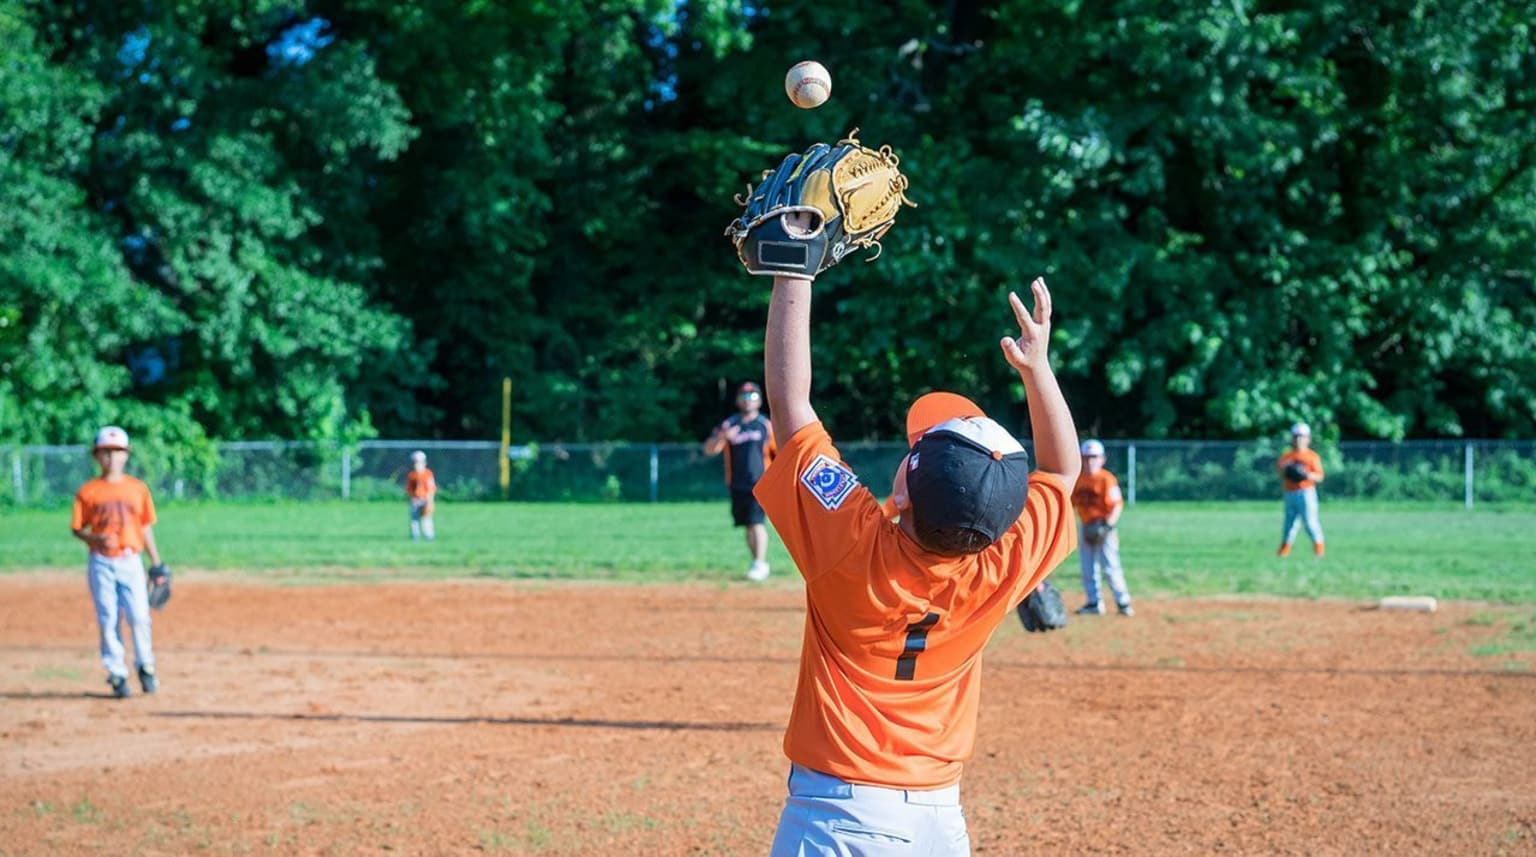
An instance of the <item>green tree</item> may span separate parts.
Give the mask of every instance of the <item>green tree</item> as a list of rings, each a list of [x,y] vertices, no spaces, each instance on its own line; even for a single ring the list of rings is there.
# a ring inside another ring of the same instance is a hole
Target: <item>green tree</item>
[[[6,118],[54,117],[28,136],[47,143],[7,147],[29,184],[13,191],[29,195],[32,221],[8,224],[48,251],[7,252],[7,288],[20,296],[21,323],[37,346],[21,358],[14,397],[38,404],[42,418],[17,424],[18,433],[41,440],[80,436],[81,429],[126,408],[141,425],[182,422],[216,437],[336,437],[366,423],[364,403],[349,395],[349,386],[367,371],[397,367],[411,340],[405,319],[378,307],[365,284],[380,266],[377,235],[357,211],[365,209],[376,165],[398,156],[415,135],[400,99],[378,77],[364,45],[333,40],[318,22],[295,19],[286,3],[181,2],[171,4],[66,6],[39,4],[9,22],[34,38],[5,40],[22,61],[6,64],[8,98]],[[130,364],[152,367],[134,376]],[[403,373],[408,384],[423,373]]]

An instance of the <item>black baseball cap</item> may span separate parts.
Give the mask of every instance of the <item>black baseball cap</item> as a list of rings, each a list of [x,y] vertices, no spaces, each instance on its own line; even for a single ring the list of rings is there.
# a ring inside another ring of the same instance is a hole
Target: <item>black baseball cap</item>
[[[737,396],[756,394],[761,396],[762,392],[761,388],[754,382],[749,381],[741,384],[737,391]]]
[[[961,527],[976,530],[993,543],[1018,521],[1027,500],[1030,458],[1018,440],[966,398],[950,393],[933,393],[919,399],[909,412],[907,424],[911,446],[905,477],[913,528],[920,541],[927,542],[938,532]]]

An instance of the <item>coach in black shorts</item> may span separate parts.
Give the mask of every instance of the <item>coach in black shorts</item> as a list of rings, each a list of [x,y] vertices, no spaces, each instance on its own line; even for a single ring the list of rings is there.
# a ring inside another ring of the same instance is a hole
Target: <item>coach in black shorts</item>
[[[766,519],[752,492],[776,449],[771,422],[761,414],[762,392],[757,383],[745,382],[738,390],[736,398],[737,413],[715,428],[703,445],[703,454],[712,455],[725,452],[726,481],[731,491],[733,523],[746,529],[746,543],[752,558],[747,575],[753,581],[763,581],[769,576],[769,566],[765,558],[767,545]]]

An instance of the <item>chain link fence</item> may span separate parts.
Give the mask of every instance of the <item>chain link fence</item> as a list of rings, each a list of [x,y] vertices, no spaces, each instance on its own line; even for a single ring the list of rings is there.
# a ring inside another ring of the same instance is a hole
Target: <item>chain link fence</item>
[[[411,450],[426,451],[444,500],[462,501],[506,499],[522,501],[645,502],[719,499],[724,496],[722,459],[703,456],[697,444],[590,443],[513,446],[505,494],[500,483],[500,445],[491,441],[379,441],[347,446],[308,442],[230,442],[195,451],[138,448],[129,471],[148,481],[158,499],[400,499]],[[1319,448],[1328,476],[1320,491],[1329,499],[1448,501],[1465,503],[1536,501],[1536,441],[1412,441],[1399,443],[1346,442]],[[1106,441],[1108,467],[1119,476],[1129,502],[1258,500],[1276,498],[1280,486],[1273,463],[1284,448],[1276,443],[1209,441]],[[86,446],[0,446],[0,460],[8,475],[0,489],[0,505],[63,505],[82,483],[97,474]],[[906,450],[903,444],[864,442],[839,445],[848,464],[881,496]]]

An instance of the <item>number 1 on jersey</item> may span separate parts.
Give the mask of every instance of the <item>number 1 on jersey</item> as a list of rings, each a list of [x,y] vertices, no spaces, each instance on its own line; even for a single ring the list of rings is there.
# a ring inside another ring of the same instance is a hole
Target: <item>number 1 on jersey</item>
[[[914,680],[916,657],[926,649],[927,634],[940,618],[937,613],[928,613],[923,619],[908,626],[908,632],[903,653],[898,657],[895,676],[896,680]]]

